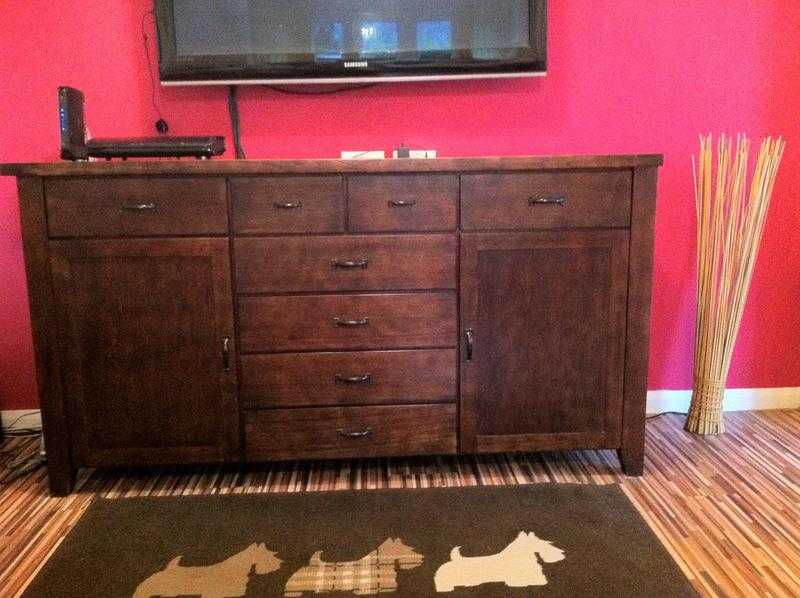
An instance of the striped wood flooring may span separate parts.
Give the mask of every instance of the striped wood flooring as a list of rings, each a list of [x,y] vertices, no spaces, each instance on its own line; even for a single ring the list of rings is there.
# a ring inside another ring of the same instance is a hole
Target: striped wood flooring
[[[647,454],[645,476],[628,479],[620,475],[615,454],[611,451],[471,457],[322,462],[166,470],[81,472],[76,493],[64,498],[49,498],[42,470],[0,489],[0,597],[17,595],[51,554],[94,497],[318,491],[322,490],[538,483],[543,482],[619,483],[699,592],[708,596],[800,596],[800,410],[726,414],[727,433],[720,437],[698,438],[681,431],[682,416],[667,415],[647,422]],[[0,453],[0,466],[33,454],[37,448],[34,438],[8,439]]]

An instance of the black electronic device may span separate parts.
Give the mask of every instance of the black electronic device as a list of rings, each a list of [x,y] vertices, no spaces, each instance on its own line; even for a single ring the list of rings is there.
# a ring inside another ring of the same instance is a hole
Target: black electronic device
[[[224,136],[200,136],[184,137],[170,136],[131,138],[102,138],[88,139],[84,119],[84,96],[82,92],[70,87],[59,87],[59,107],[61,150],[61,159],[72,160],[85,160],[92,157],[110,159],[114,158],[155,157],[192,157],[206,159],[224,154],[225,149]]]
[[[166,85],[267,83],[278,85],[428,79],[532,76],[545,74],[547,65],[547,0],[450,0],[442,3],[429,0],[349,0],[345,2],[321,2],[317,0],[155,0],[155,13],[158,27],[161,82]]]

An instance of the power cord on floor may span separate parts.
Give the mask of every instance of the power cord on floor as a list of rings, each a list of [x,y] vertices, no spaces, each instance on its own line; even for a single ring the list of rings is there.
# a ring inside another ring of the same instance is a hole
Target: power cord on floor
[[[680,415],[685,416],[688,414],[684,412],[670,411],[665,411],[667,412],[663,412],[656,414],[651,415],[646,417],[645,419],[648,420],[660,417],[666,415]]]
[[[0,485],[7,485],[37,470],[46,463],[46,455],[44,445],[44,437],[40,434],[39,450],[32,456],[23,461],[16,462],[13,458],[4,468],[6,471],[0,477]],[[11,453],[17,451],[8,451]]]
[[[18,428],[15,430],[7,430],[2,433],[7,438],[17,438],[23,436],[35,436],[42,433],[42,428]]]

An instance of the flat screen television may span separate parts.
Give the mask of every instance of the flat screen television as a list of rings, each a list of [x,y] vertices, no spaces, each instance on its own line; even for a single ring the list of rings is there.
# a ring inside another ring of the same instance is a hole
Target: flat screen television
[[[398,80],[506,77],[543,75],[546,71],[547,1],[541,0],[155,0],[161,79],[164,85],[263,83],[267,84],[368,82],[378,80]]]

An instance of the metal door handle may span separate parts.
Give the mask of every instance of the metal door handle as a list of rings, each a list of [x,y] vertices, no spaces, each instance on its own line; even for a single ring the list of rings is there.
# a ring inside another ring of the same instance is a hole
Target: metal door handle
[[[474,331],[471,329],[465,329],[466,347],[466,361],[472,361],[474,349]]]
[[[223,370],[226,372],[230,371],[231,367],[230,360],[230,338],[225,336],[222,340],[222,358]]]
[[[337,429],[337,433],[342,437],[355,439],[359,438],[363,438],[368,436],[372,434],[372,428],[367,428],[361,431],[348,432],[341,428]]]
[[[292,209],[298,209],[302,208],[302,202],[289,202],[285,203],[277,202],[273,202],[273,207],[277,209],[291,210]]]
[[[387,204],[391,207],[414,207],[418,203],[414,200],[390,200]]]
[[[529,198],[528,202],[530,206],[545,205],[553,205],[564,206],[566,203],[566,197],[560,196],[556,196],[554,197],[533,197]]]
[[[366,269],[368,266],[368,260],[364,258],[354,259],[340,260],[334,259],[331,263],[333,268],[346,269],[353,269],[357,268]]]
[[[369,323],[369,318],[366,317],[358,319],[353,320],[341,319],[336,316],[333,320],[334,325],[340,327],[352,327],[367,326]]]
[[[136,212],[147,211],[152,211],[156,209],[156,203],[145,203],[143,204],[122,204],[121,209],[124,211],[132,211]]]
[[[352,376],[347,376],[340,374],[336,374],[334,377],[336,383],[341,384],[368,384],[371,380],[371,373],[365,373],[367,374]]]

